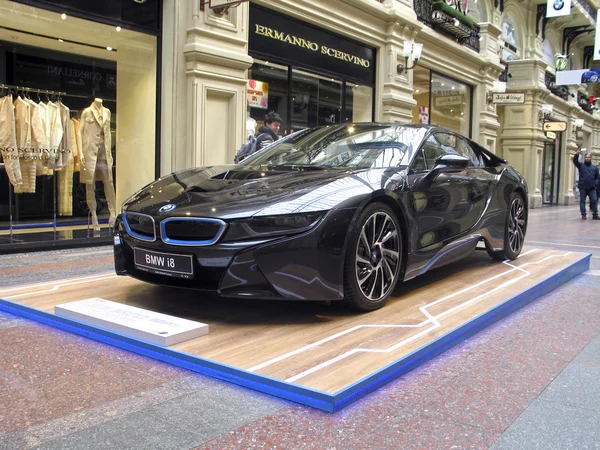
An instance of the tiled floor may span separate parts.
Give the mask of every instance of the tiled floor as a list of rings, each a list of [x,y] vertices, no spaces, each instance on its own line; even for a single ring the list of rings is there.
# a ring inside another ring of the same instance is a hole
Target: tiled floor
[[[186,449],[191,448],[230,449],[262,448],[267,449],[341,449],[430,448],[559,449],[600,448],[600,294],[600,222],[581,221],[576,207],[558,207],[532,210],[526,245],[544,248],[593,252],[592,270],[337,414],[324,413],[220,382],[6,314],[0,314],[0,449],[109,449]],[[0,282],[3,286],[111,270],[110,248],[90,249],[0,257]]]

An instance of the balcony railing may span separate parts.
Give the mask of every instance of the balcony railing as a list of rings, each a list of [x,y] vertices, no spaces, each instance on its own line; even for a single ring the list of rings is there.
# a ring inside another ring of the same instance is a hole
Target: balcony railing
[[[567,86],[556,86],[556,76],[549,72],[545,72],[545,82],[546,86],[551,92],[553,94],[564,100],[568,100],[569,92]]]
[[[480,49],[480,27],[476,24],[465,23],[465,20],[460,20],[447,9],[435,9],[432,0],[414,0],[414,7],[418,20],[442,34],[470,48],[479,53]]]

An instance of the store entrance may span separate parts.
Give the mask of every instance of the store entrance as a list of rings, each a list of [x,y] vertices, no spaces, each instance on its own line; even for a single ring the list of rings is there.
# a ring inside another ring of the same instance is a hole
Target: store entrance
[[[543,204],[552,205],[556,204],[558,200],[559,184],[559,177],[560,169],[559,165],[560,157],[560,136],[556,140],[545,144],[543,152],[542,188],[542,192]]]

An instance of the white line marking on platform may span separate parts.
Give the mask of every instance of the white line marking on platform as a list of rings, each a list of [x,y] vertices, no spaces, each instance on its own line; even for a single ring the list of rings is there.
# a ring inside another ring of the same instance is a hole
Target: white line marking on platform
[[[50,285],[55,284],[61,281],[72,281],[89,279],[92,280],[101,277],[105,277],[109,275],[115,275],[114,272],[104,272],[102,273],[85,276],[56,280],[54,280],[45,282],[26,284],[10,288],[0,289],[0,295],[6,292],[10,292],[28,289]]]
[[[526,241],[527,244],[545,245],[550,246],[557,245],[561,246],[576,247],[585,248],[596,249],[600,249],[600,247],[597,246],[583,245],[564,243],[549,242],[535,241]]]
[[[98,277],[94,279],[89,279],[77,281],[61,284],[56,285],[49,289],[31,292],[27,292],[22,294],[18,294],[4,297],[6,299],[12,299],[34,295],[58,291],[60,288],[64,287],[95,282],[109,280],[118,276],[115,274],[109,274],[103,277]]]
[[[431,323],[431,326],[412,336],[385,349],[356,348],[287,379],[286,382],[294,382],[321,369],[333,364],[356,353],[387,353],[392,352],[434,330],[441,326],[438,319],[456,311],[532,274],[522,267],[540,264],[554,257],[563,257],[569,255],[571,251],[560,255],[551,255],[535,262],[526,263],[519,267],[504,261],[503,263],[512,269],[494,276],[423,306],[419,309],[428,319],[416,325],[400,325],[396,324],[388,325],[359,325],[280,356],[248,369],[251,373],[328,342],[332,340],[363,328],[419,328]],[[454,297],[515,271],[524,272],[519,277],[505,282],[485,293],[468,300],[435,316],[429,313],[427,309]],[[522,256],[537,251],[537,249],[533,249],[519,256]]]

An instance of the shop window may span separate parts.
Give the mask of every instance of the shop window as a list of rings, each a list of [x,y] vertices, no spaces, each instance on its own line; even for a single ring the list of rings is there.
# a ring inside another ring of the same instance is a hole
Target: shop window
[[[288,110],[288,67],[279,65],[268,62],[254,63],[249,71],[248,94],[248,105],[250,117],[256,121],[256,132],[263,123],[264,116],[270,111],[276,111],[282,118],[281,133],[285,133],[288,120],[287,112]]]
[[[547,38],[542,42],[542,47],[543,61],[547,63],[548,64],[548,68],[550,68],[554,69],[555,67],[555,56],[554,58],[555,53],[553,49],[552,43]]]
[[[256,131],[262,124],[264,116],[268,111],[277,111],[282,118],[281,135],[311,127],[336,124],[346,122],[369,122],[373,120],[373,87],[358,84],[305,71],[292,66],[285,66],[263,61],[257,61],[250,70],[247,93],[250,122],[256,125]]]
[[[436,73],[432,73],[431,78],[431,123],[443,126],[458,132],[466,136],[470,136],[471,105],[472,99],[472,88],[468,85],[459,82]]]
[[[510,13],[505,13],[502,23],[502,37],[504,44],[501,54],[501,59],[504,61],[508,61],[520,59],[521,47],[517,29],[514,19]]]
[[[423,67],[416,67],[413,72],[413,96],[417,103],[413,111],[413,124],[431,124],[443,126],[458,132],[466,136],[470,136],[471,128],[471,114],[472,92],[471,86],[441,75]]]
[[[352,83],[346,83],[346,101],[345,110],[346,112],[344,120],[346,122],[352,122],[356,123],[361,122],[369,122],[373,120],[373,88],[368,86],[360,85]]]
[[[157,97],[156,71],[157,67],[157,36],[70,16],[63,19],[59,13],[4,0],[0,0],[0,27],[4,27],[5,33],[0,35],[0,74],[2,115],[9,112],[8,105],[14,104],[16,128],[13,142],[16,148],[11,152],[3,151],[0,174],[0,234],[12,243],[98,237],[110,238],[112,225],[121,203],[138,189],[155,178]]]

